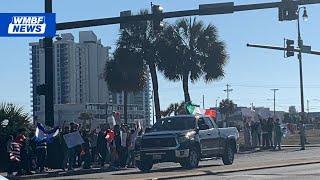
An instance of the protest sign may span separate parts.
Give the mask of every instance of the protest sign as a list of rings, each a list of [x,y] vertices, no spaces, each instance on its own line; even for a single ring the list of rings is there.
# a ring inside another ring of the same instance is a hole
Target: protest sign
[[[77,131],[75,132],[69,133],[64,135],[63,137],[68,148],[70,148],[74,147],[78,145],[80,145],[84,143],[83,139],[80,134],[79,131]]]

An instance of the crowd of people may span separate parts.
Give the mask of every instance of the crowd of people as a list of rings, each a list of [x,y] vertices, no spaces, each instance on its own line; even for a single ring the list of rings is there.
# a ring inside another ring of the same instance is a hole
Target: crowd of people
[[[273,118],[270,118],[266,119],[261,119],[258,121],[244,121],[244,132],[245,144],[246,148],[255,148],[260,147],[264,149],[270,149],[270,148],[274,149],[278,148],[278,150],[281,150],[281,143],[283,135],[285,128],[281,127],[279,120],[280,119],[273,120]]]
[[[135,167],[134,149],[137,136],[143,134],[140,123],[130,124],[117,124],[112,127],[104,126],[98,129],[88,130],[81,128],[81,125],[73,122],[65,126],[61,127],[59,135],[55,136],[53,139],[44,139],[39,141],[35,136],[28,138],[26,133],[26,129],[20,129],[18,135],[15,137],[11,136],[7,143],[7,149],[9,164],[7,172],[8,172],[8,176],[12,176],[14,172],[18,172],[14,175],[30,175],[32,172],[41,173],[45,172],[48,167],[48,159],[53,158],[61,158],[60,168],[64,171],[71,170],[82,167],[84,169],[92,168],[93,165],[103,167],[108,164],[110,168],[116,169],[123,168],[131,168]],[[48,157],[48,150],[53,140],[59,142],[56,148],[61,150],[61,155],[54,154],[55,157]],[[71,146],[66,137],[72,133],[79,133],[80,143],[74,146]]]

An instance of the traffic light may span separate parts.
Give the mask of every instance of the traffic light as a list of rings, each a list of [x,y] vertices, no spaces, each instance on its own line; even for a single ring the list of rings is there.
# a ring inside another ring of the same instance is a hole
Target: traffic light
[[[120,17],[124,17],[131,16],[132,15],[131,10],[126,10],[128,11],[121,11],[120,13]],[[130,25],[127,23],[120,23],[120,29],[124,29],[128,27]]]
[[[162,30],[162,29],[164,25],[162,21],[163,19],[162,15],[163,11],[163,8],[159,5],[153,5],[152,3],[152,14],[154,14],[153,24],[151,25],[153,25],[153,29],[157,31]]]
[[[286,57],[289,57],[294,56],[294,46],[293,46],[294,44],[294,40],[286,39]]]
[[[279,21],[287,21],[296,20],[298,17],[297,10],[298,12],[298,5],[299,5],[297,1],[291,0],[282,0],[281,5],[279,7]]]
[[[45,84],[40,84],[42,85],[38,85],[36,88],[36,93],[39,95],[46,95],[47,93],[47,88]]]

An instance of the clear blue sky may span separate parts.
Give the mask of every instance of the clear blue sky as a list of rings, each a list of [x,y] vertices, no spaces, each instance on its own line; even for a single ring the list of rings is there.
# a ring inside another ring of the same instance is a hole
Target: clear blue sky
[[[247,43],[256,43],[282,46],[284,37],[293,39],[297,38],[296,22],[278,22],[278,12],[276,8],[266,10],[254,11],[215,16],[202,16],[197,18],[206,22],[215,24],[219,30],[220,38],[226,42],[227,50],[230,55],[230,60],[226,67],[226,74],[223,80],[207,84],[200,81],[190,86],[191,99],[196,103],[202,104],[202,95],[205,95],[205,107],[215,106],[216,97],[225,98],[226,94],[222,91],[227,83],[232,85],[233,91],[230,96],[238,105],[249,106],[253,102],[255,106],[273,107],[273,101],[267,99],[273,98],[272,88],[279,88],[277,95],[277,110],[288,110],[288,105],[295,105],[300,110],[299,77],[297,57],[283,59],[283,52],[245,47]],[[37,38],[10,38],[0,37],[0,77],[1,81],[0,96],[0,102],[6,101],[25,106],[26,110],[30,112],[30,59],[28,43],[32,41],[37,41]],[[53,9],[57,16],[57,22],[119,16],[119,11],[128,10],[136,12],[143,8],[150,8],[150,0],[107,1],[97,0],[86,1],[82,0],[55,0]],[[310,99],[310,111],[320,111],[320,70],[320,57],[312,55],[303,55],[303,62],[305,93],[305,99]],[[320,20],[320,5],[308,5],[309,20],[302,23],[302,34],[305,44],[312,45],[313,49],[320,50],[320,38],[319,34]],[[43,12],[44,0],[1,0],[0,12]],[[182,83],[167,82],[160,74],[159,78],[161,106],[165,108],[169,103],[183,101]],[[197,8],[199,4],[219,2],[227,2],[223,0],[175,0],[167,1],[156,0],[153,4],[160,4],[164,7],[164,11],[171,11]],[[76,37],[79,30],[93,30],[101,38],[104,45],[113,46],[117,38],[119,25],[111,25],[109,26],[96,27],[71,30]],[[274,2],[270,0],[248,0],[244,3]],[[234,4],[243,4],[244,1],[236,0]],[[168,22],[175,22],[171,18]]]

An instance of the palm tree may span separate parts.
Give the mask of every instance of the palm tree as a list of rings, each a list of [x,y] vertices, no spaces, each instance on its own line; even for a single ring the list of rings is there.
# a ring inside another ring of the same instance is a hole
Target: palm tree
[[[127,26],[121,33],[117,44],[121,44],[137,53],[143,62],[147,65],[150,72],[152,83],[156,118],[157,119],[161,118],[160,111],[160,105],[158,89],[157,67],[156,67],[158,60],[156,44],[157,34],[154,33],[152,29],[152,23],[149,21],[135,21],[137,22],[127,24]],[[148,10],[140,10],[139,15],[148,14]]]
[[[19,129],[23,128],[27,128],[30,124],[31,123],[29,115],[27,113],[23,112],[23,108],[9,103],[2,103],[0,106],[0,142],[1,144],[5,143],[5,142],[9,135],[13,135],[13,136],[17,135]]]
[[[224,115],[225,117],[226,125],[228,128],[229,124],[228,121],[229,115],[233,114],[235,111],[235,105],[232,100],[226,99],[224,100],[222,100],[219,105],[219,109],[220,113]]]
[[[185,102],[180,102],[182,103],[174,103],[170,104],[168,108],[166,110],[162,111],[161,112],[161,116],[164,117],[170,116],[173,112],[175,116],[176,115],[187,114],[185,106],[186,105]]]
[[[174,112],[176,112],[179,106],[179,103],[173,103],[171,104],[170,104],[168,108],[166,110],[162,111],[161,112],[161,116],[164,117],[170,116],[172,113],[175,113],[175,115],[177,114]]]
[[[127,102],[128,92],[137,92],[142,90],[145,86],[147,79],[146,69],[143,62],[138,54],[130,49],[124,48],[122,44],[118,44],[118,46],[114,54],[114,58],[106,63],[104,73],[104,78],[109,88],[113,92],[124,92],[124,122],[127,123]]]
[[[198,21],[194,18],[192,22],[191,19],[184,18],[179,20],[173,25],[168,26],[164,29],[160,39],[157,44],[159,51],[158,55],[160,59],[158,68],[164,75],[168,79],[174,81],[182,81],[183,85],[184,96],[185,102],[191,102],[188,86],[189,79],[193,83],[197,81],[201,78],[207,83],[224,77],[224,67],[228,58],[225,48],[224,42],[218,39],[218,33],[216,27],[211,24],[205,26],[202,21]]]

